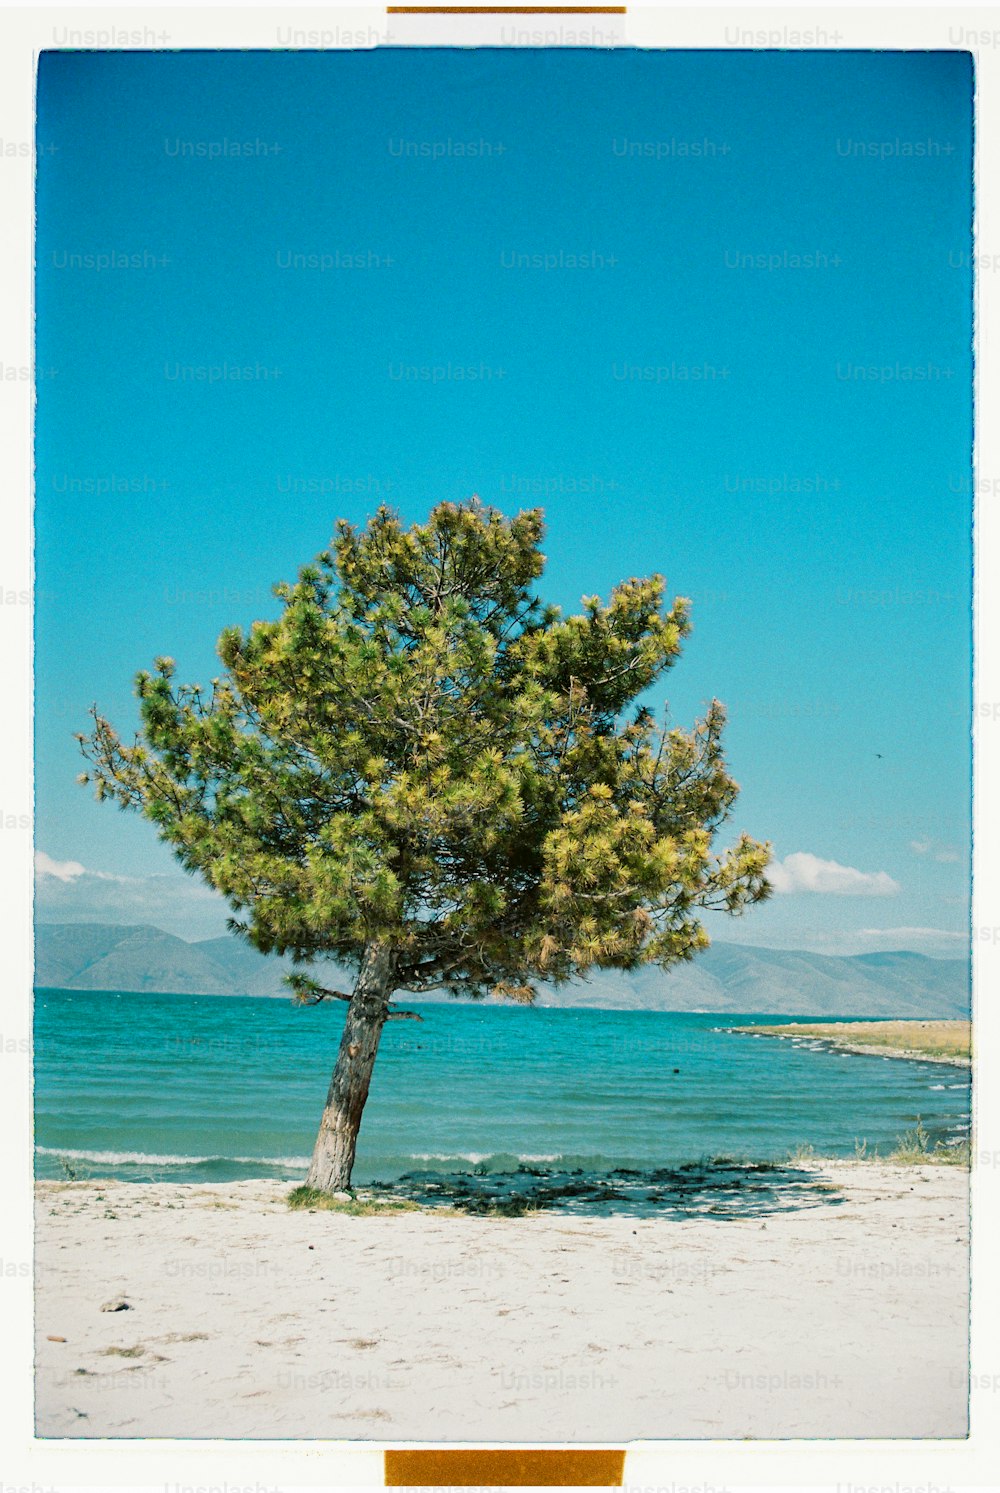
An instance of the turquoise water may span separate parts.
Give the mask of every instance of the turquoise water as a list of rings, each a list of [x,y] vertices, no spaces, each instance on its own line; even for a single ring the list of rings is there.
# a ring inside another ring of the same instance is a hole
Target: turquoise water
[[[853,1154],[856,1138],[886,1148],[920,1116],[931,1135],[951,1140],[968,1133],[969,1075],[945,1065],[831,1053],[814,1045],[727,1033],[722,1026],[783,1018],[426,1004],[423,1022],[394,1022],[385,1029],[359,1145],[355,1181],[392,1180],[410,1171],[509,1170],[520,1164],[604,1172],[616,1167],[668,1167],[722,1153],[760,1161],[784,1159],[791,1148],[811,1144],[820,1154]],[[35,996],[36,1169],[41,1177],[77,1174],[145,1180],[227,1180],[263,1176],[300,1178],[305,1172],[339,1038],[342,1007],[298,1009],[281,1000],[45,990]]]

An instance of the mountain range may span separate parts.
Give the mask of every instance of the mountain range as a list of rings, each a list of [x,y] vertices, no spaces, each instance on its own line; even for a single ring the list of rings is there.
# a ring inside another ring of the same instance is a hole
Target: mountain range
[[[958,959],[934,959],[912,952],[884,952],[843,957],[717,942],[694,960],[665,972],[650,966],[633,972],[597,971],[591,979],[554,990],[542,988],[539,1004],[615,1009],[693,1011],[730,1014],[761,1013],[811,1016],[966,1017],[970,1007],[969,963]],[[43,988],[273,997],[290,997],[282,978],[291,961],[264,955],[232,936],[189,943],[156,927],[66,923],[36,926],[36,986]],[[319,981],[350,990],[351,976],[329,965]],[[443,995],[429,995],[421,1000],[448,999]]]

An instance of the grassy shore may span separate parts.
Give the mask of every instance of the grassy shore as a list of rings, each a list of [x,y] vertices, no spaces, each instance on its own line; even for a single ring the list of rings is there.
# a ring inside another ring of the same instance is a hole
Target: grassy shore
[[[795,1022],[780,1024],[730,1027],[733,1032],[762,1036],[819,1040],[838,1050],[867,1054],[941,1062],[967,1067],[971,1060],[971,1023],[967,1020],[907,1020],[809,1023]]]

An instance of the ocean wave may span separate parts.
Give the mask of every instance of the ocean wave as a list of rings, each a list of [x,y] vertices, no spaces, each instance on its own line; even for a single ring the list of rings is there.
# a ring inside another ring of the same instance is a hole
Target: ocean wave
[[[555,1162],[564,1159],[557,1153],[546,1154],[518,1153],[491,1153],[470,1152],[453,1154],[435,1153],[413,1153],[410,1159],[420,1161],[467,1162],[474,1164],[480,1164],[493,1160],[516,1160],[520,1162]]]
[[[309,1157],[285,1157],[227,1156],[223,1155],[199,1156],[135,1152],[97,1151],[36,1145],[35,1150],[37,1154],[91,1162],[103,1165],[184,1166],[226,1163],[248,1165],[260,1165],[304,1169],[309,1166]]]
[[[563,1171],[601,1169],[613,1164],[625,1164],[601,1154],[550,1153],[470,1152],[453,1153],[414,1153],[394,1159],[410,1164],[408,1170],[415,1166],[424,1169],[430,1166],[438,1168],[459,1169],[471,1166],[495,1172],[509,1171],[521,1166],[544,1166]]]

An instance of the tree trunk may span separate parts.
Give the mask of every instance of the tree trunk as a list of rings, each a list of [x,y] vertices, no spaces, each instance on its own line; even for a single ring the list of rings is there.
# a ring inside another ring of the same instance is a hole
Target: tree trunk
[[[343,1190],[350,1184],[358,1133],[382,1030],[388,1015],[389,1000],[393,991],[395,957],[389,945],[372,942],[366,947],[355,988],[348,1007],[343,1033],[307,1178],[306,1185],[327,1192]]]

